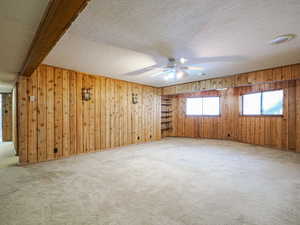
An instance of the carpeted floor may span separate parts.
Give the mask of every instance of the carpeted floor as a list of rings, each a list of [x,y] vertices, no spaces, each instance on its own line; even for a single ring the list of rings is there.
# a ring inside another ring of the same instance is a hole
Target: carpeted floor
[[[77,156],[61,160],[37,164],[24,167],[12,167],[0,169],[0,225],[6,225],[122,225],[300,225],[300,154],[282,151],[227,141],[205,140],[182,138],[168,138],[161,141],[118,148],[114,150]]]
[[[14,166],[18,164],[18,158],[15,154],[14,146],[12,142],[0,142],[0,168],[2,168],[10,166]]]

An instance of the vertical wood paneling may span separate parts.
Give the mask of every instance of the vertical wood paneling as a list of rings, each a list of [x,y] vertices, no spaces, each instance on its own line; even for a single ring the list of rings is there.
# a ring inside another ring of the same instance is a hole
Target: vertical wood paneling
[[[127,131],[124,132],[127,132],[127,144],[132,144],[134,143],[133,140],[134,129],[132,127],[132,123],[133,117],[132,112],[133,108],[132,99],[132,93],[133,93],[132,89],[132,85],[131,83],[127,83]]]
[[[17,112],[18,116],[18,124],[19,128],[18,129],[18,141],[19,157],[20,163],[24,164],[28,163],[28,138],[27,134],[28,124],[28,105],[27,98],[28,100],[27,85],[27,77],[19,76],[19,81],[17,86],[18,90],[17,89],[18,101],[18,108]]]
[[[286,132],[288,139],[287,144],[289,149],[295,150],[296,148],[296,104],[297,106],[296,97],[296,82],[294,81],[288,81],[287,86],[288,84],[287,102],[287,109],[288,107],[287,114],[288,119],[287,126],[287,134]]]
[[[38,161],[38,149],[37,144],[38,146],[37,140],[38,142],[37,127],[37,116],[38,108],[37,110],[38,93],[37,89],[38,83],[38,77],[37,79],[38,70],[36,70],[32,75],[32,76],[27,78],[27,90],[28,96],[25,97],[27,102],[27,98],[29,98],[28,101],[28,114],[27,116],[29,125],[27,131],[28,129],[28,162],[33,163]]]
[[[299,152],[300,152],[300,80],[297,80],[296,83],[296,91],[295,95],[296,101],[296,109],[295,107],[296,113],[296,130],[295,134],[296,138],[296,151]]]
[[[179,136],[192,137],[209,138],[233,140],[253,144],[263,145],[282,149],[297,150],[300,146],[300,131],[299,133],[300,125],[300,110],[298,106],[300,102],[300,83],[295,81],[284,81],[278,82],[241,87],[234,88],[230,88],[225,91],[206,91],[189,94],[184,94],[173,96],[173,106],[175,101],[177,105],[173,110],[173,130],[168,136]],[[283,89],[285,97],[284,104],[284,112],[283,116],[240,116],[240,95],[253,92],[268,90],[276,90]],[[185,101],[187,97],[198,96],[217,96],[221,95],[221,116],[217,117],[207,117],[185,116]],[[269,73],[271,80],[273,76],[282,77],[282,70],[277,70]],[[257,79],[253,77],[251,79]]]
[[[57,151],[55,154],[55,158],[59,158],[63,156],[63,106],[63,92],[62,94],[63,89],[62,84],[63,86],[63,70],[58,68],[55,68],[55,84],[54,82],[55,90],[55,100],[54,109],[55,133],[55,147]]]
[[[110,120],[112,119],[111,116],[111,106],[113,103],[111,97],[111,91],[112,93],[111,84],[112,79],[107,78],[106,81],[106,85],[105,89],[106,89],[105,93],[106,97],[105,96],[106,101],[107,105],[106,103],[105,118],[106,123],[105,125],[106,129],[105,130],[105,134],[106,138],[105,143],[105,148],[110,148],[111,146],[111,137],[110,133],[111,131],[111,127]]]
[[[12,108],[13,110],[12,99],[12,93],[3,93],[2,96],[2,141],[12,141],[13,139],[13,115]]]
[[[110,90],[111,88],[110,97],[110,122],[109,120],[110,126],[110,148],[114,148],[115,146],[115,132],[116,134],[115,125],[116,121],[115,114],[116,116],[115,111],[116,104],[115,99],[115,90],[116,82],[114,82],[111,78],[110,83]]]
[[[63,73],[63,85],[62,90],[63,104],[63,156],[66,157],[70,155],[70,111],[70,107],[69,103],[70,101],[69,96],[70,98],[70,82],[69,71],[64,70]]]
[[[115,110],[114,120],[115,122],[113,131],[115,131],[114,145],[115,147],[119,147],[120,145],[120,81],[116,81],[115,84],[116,84],[115,87],[115,107],[114,112]]]
[[[92,97],[90,101],[89,102],[89,151],[92,152],[96,150],[95,143],[95,127],[96,123],[95,116],[95,101],[97,97],[95,94],[95,78],[94,76],[90,76],[89,79],[89,86],[91,89],[91,93]]]
[[[95,99],[95,150],[100,150],[101,148],[101,110],[100,108],[101,104],[101,79],[99,78],[95,78]]]
[[[45,79],[47,74],[47,70],[43,67],[39,67],[37,71],[37,92],[38,90],[37,97],[37,122],[38,120],[37,126],[38,124],[37,131],[37,143],[38,161],[46,161],[47,159],[47,148],[46,143],[47,145],[46,138],[46,133],[47,135],[46,128],[47,115],[46,112],[46,90],[47,85],[46,83],[47,79]]]
[[[47,142],[46,140],[47,146],[47,159],[50,160],[54,159],[54,154],[53,150],[55,146],[54,143],[55,138],[54,119],[54,68],[50,67],[46,67],[47,72],[46,76],[47,88],[47,95],[46,93],[47,99],[47,107],[46,109],[47,113],[46,130]]]
[[[22,163],[32,163],[61,158],[85,152],[91,152],[145,141],[156,140],[160,139],[160,89],[112,79],[103,77],[88,75],[73,71],[42,65],[35,72],[31,77],[26,78],[20,77],[18,82],[18,118],[20,127],[18,137],[18,143],[20,146],[20,159]],[[82,88],[91,88],[92,99],[89,101],[82,101]],[[138,104],[132,104],[132,93],[138,94]],[[154,131],[156,131],[156,135],[153,139]],[[34,96],[31,101],[29,96]],[[54,153],[54,149],[57,149],[57,153]]]
[[[69,121],[70,141],[70,149],[69,153],[72,155],[76,154],[77,150],[77,125],[76,114],[77,102],[77,98],[76,81],[76,73],[72,71],[69,74],[70,79],[69,86],[69,102],[70,100],[69,109],[69,114],[70,118]]]
[[[77,73],[76,76],[76,119],[76,141],[77,139],[76,148],[76,153],[79,154],[84,152],[83,143],[83,107],[82,94],[83,82],[82,75],[81,73]]]
[[[101,94],[100,101],[100,112],[101,116],[100,123],[100,129],[101,135],[100,133],[101,139],[101,149],[105,149],[107,145],[106,142],[106,137],[108,126],[107,128],[107,124],[106,115],[107,117],[106,111],[107,107],[106,106],[106,79],[102,77],[101,76],[101,81],[100,96]]]
[[[89,114],[90,106],[89,108],[90,102],[88,101],[82,101],[83,103],[83,130],[82,134],[83,138],[83,151],[85,152],[89,152],[89,146],[90,124],[90,112]],[[89,88],[89,76],[85,76],[84,74],[83,79],[83,88]]]

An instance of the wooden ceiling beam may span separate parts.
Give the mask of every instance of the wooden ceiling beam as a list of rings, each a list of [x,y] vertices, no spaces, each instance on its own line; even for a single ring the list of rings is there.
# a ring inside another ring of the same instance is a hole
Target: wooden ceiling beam
[[[76,19],[79,14],[87,5],[90,0],[51,0],[48,5],[47,9],[36,33],[20,73],[20,75],[26,76],[30,76],[34,71],[41,63],[72,23]]]

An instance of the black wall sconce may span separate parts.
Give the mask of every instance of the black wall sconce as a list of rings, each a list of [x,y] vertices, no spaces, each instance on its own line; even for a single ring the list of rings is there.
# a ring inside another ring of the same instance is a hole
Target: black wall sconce
[[[91,88],[82,88],[82,99],[83,101],[87,101],[91,100],[91,94],[92,96],[91,92]]]
[[[134,93],[132,93],[132,102],[133,104],[137,104],[138,102],[138,95]]]

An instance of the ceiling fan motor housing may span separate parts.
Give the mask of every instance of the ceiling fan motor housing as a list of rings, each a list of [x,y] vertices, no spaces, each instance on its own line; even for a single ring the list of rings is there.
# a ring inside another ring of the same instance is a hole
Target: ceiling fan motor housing
[[[168,58],[168,62],[169,61],[167,65],[167,68],[175,68],[177,64],[176,61],[176,59],[174,58]]]

